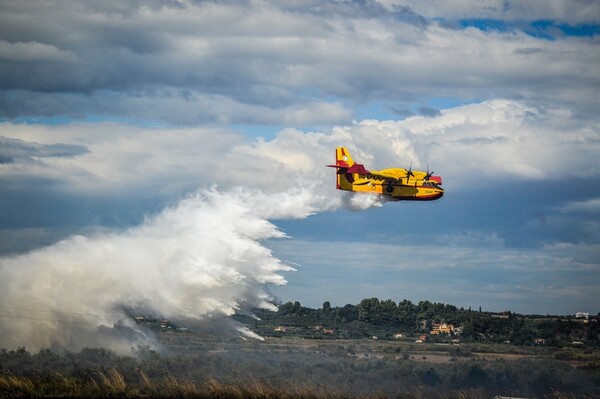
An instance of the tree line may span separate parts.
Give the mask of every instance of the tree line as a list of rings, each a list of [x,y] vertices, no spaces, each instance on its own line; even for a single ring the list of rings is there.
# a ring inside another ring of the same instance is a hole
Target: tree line
[[[314,331],[316,325],[336,330],[332,338],[362,338],[373,336],[388,338],[401,332],[412,336],[431,332],[434,324],[446,323],[452,325],[455,329],[452,335],[468,340],[477,341],[487,341],[520,345],[535,345],[560,346],[577,344],[600,346],[600,324],[597,316],[585,319],[578,319],[573,316],[546,316],[517,314],[509,311],[498,313],[460,308],[453,305],[423,301],[415,303],[405,299],[399,302],[374,298],[366,298],[356,305],[348,304],[342,307],[332,307],[329,301],[324,302],[322,307],[315,309],[303,306],[298,301],[281,304],[276,312],[265,310],[254,310],[260,321],[240,316],[237,319],[252,326],[260,333],[269,335],[274,326],[280,325],[294,328],[296,333],[303,328],[315,336],[319,335],[318,331]]]

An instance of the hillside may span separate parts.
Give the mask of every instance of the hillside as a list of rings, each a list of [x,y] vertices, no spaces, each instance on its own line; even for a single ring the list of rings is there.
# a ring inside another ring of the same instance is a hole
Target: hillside
[[[255,309],[255,315],[234,315],[234,319],[262,336],[262,340],[247,340],[218,332],[178,326],[166,320],[137,316],[136,321],[155,334],[157,347],[133,347],[131,354],[117,354],[107,349],[85,348],[78,353],[43,350],[33,354],[25,348],[0,349],[0,397],[94,397],[301,398],[449,398],[476,399],[503,396],[552,398],[597,397],[600,393],[600,346],[598,342],[598,317],[520,315],[509,312],[498,313],[460,309],[450,305],[424,301],[417,304],[369,298],[356,305],[333,307],[327,302],[319,309],[304,308],[299,302],[282,304],[276,312]]]
[[[278,312],[256,309],[253,315],[235,315],[234,319],[246,325],[253,331],[262,336],[277,337],[288,337],[292,336],[321,339],[358,339],[375,337],[379,339],[419,339],[423,338],[437,342],[468,342],[483,341],[495,343],[508,343],[516,345],[577,346],[600,346],[600,324],[597,316],[582,315],[577,316],[526,315],[518,314],[508,311],[498,313],[460,308],[452,305],[422,301],[416,304],[406,300],[397,303],[391,300],[380,300],[376,298],[363,299],[358,305],[346,305],[342,307],[333,307],[326,301],[320,309],[314,309],[302,306],[299,302],[288,302],[280,305]]]

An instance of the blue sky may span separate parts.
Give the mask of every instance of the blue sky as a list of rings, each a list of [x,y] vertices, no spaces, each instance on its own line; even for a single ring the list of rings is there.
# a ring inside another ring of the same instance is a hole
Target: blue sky
[[[56,311],[105,313],[117,307],[140,307],[175,317],[203,317],[283,299],[318,308],[325,301],[341,306],[369,297],[436,301],[488,310],[563,314],[600,311],[600,95],[600,3],[592,1],[523,2],[519,1],[307,1],[233,1],[222,3],[157,1],[147,2],[44,2],[34,7],[20,1],[0,4],[0,241],[3,304],[26,301],[13,287],[30,287],[31,309],[53,302]],[[445,197],[430,203],[382,203],[380,199],[335,191],[333,171],[325,167],[341,144],[369,168],[428,166],[444,178]],[[93,305],[87,296],[107,288],[90,282],[127,279],[143,273],[152,287],[170,282],[160,306],[154,290],[125,287]],[[87,288],[71,295],[43,291],[46,280],[60,276]],[[149,244],[170,263],[137,264],[150,251]],[[107,262],[114,276],[104,275]]]

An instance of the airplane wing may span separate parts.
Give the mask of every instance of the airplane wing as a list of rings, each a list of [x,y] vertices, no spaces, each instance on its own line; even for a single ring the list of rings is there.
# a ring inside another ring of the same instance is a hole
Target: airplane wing
[[[408,173],[406,169],[400,168],[393,168],[389,169],[386,169],[378,171],[370,171],[371,177],[386,180],[392,180],[399,181],[399,180],[407,177]]]

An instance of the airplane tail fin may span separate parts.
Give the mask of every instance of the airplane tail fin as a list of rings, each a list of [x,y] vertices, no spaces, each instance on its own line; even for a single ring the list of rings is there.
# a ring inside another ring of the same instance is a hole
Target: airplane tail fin
[[[370,172],[364,168],[364,165],[356,163],[352,158],[348,150],[344,147],[337,147],[336,150],[336,165],[326,165],[329,167],[333,167],[338,169],[338,174],[348,173],[352,174],[356,173],[363,174],[367,174]]]
[[[355,162],[353,160],[348,150],[344,147],[340,147],[336,148],[336,166],[341,167],[349,168],[353,166]]]
[[[348,150],[344,147],[338,147],[336,150],[336,165],[328,165],[326,166],[337,168],[337,181],[336,188],[340,189],[351,190],[351,185],[354,180],[354,174],[366,174],[371,173],[365,169],[364,165],[354,162]]]

